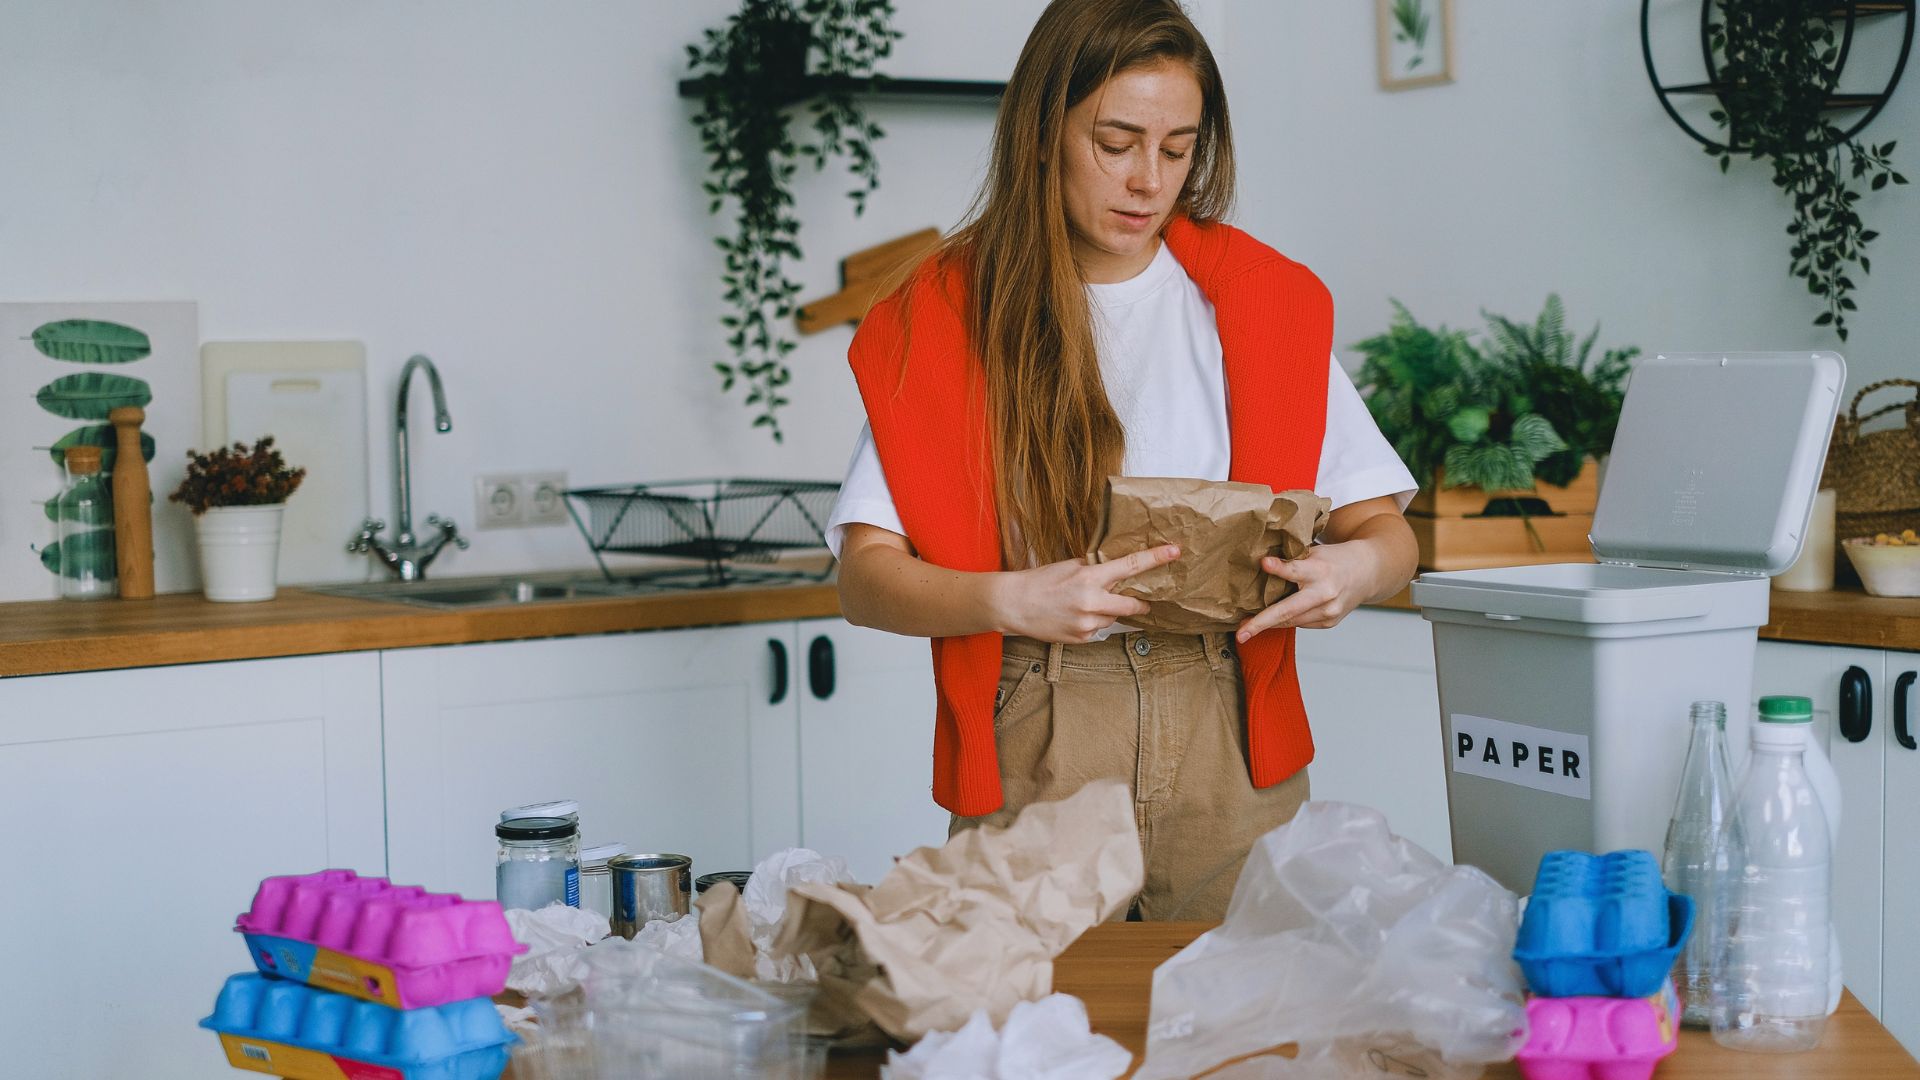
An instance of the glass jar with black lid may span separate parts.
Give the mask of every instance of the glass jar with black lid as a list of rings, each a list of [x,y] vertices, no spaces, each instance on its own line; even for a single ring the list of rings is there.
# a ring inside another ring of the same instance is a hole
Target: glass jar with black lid
[[[577,821],[561,817],[525,817],[501,822],[494,827],[498,844],[496,866],[496,893],[503,908],[539,909],[557,901],[573,907],[579,907],[579,838]]]

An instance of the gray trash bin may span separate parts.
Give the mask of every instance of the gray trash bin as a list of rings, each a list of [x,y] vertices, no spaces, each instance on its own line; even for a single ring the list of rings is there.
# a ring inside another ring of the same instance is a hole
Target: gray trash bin
[[[1688,704],[1703,697],[1728,703],[1728,738],[1737,760],[1744,756],[1757,629],[1768,620],[1769,577],[1791,565],[1801,546],[1846,375],[1842,357],[1826,353],[1668,355],[1651,358],[1635,368],[1602,485],[1590,539],[1597,562],[1422,574],[1411,596],[1433,628],[1454,859],[1482,868],[1515,892],[1528,892],[1541,854],[1554,849],[1661,851],[1688,739]]]

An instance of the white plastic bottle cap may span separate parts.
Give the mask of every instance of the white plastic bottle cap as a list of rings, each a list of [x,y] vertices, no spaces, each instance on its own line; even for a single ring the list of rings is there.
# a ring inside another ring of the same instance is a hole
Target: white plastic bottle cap
[[[577,800],[558,800],[524,805],[503,810],[500,815],[500,820],[504,822],[522,818],[539,817],[573,818],[577,821],[579,806]]]

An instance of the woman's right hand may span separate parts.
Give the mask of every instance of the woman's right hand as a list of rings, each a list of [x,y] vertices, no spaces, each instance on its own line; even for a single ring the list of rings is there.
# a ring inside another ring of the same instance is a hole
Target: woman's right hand
[[[1062,561],[1023,571],[1004,572],[996,576],[992,603],[1001,632],[1047,642],[1074,644],[1085,643],[1120,619],[1147,613],[1150,609],[1146,602],[1116,594],[1113,590],[1126,579],[1179,558],[1178,545],[1162,545],[1094,566],[1080,560]]]

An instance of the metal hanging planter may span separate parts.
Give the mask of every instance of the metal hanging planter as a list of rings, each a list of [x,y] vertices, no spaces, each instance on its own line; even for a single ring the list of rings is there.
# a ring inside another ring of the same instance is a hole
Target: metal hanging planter
[[[1829,19],[1844,20],[1838,54],[1828,73],[1823,110],[1829,112],[1856,112],[1860,114],[1847,126],[1834,125],[1841,133],[1816,148],[1822,149],[1851,139],[1876,118],[1888,102],[1904,70],[1912,46],[1916,16],[1916,0],[1834,0],[1817,13]],[[1710,95],[1720,99],[1724,89],[1708,30],[1714,6],[1722,0],[1700,0],[1699,34],[1701,55],[1706,75],[1705,81],[1675,84],[1664,83],[1655,65],[1650,28],[1651,0],[1642,0],[1640,22],[1643,56],[1648,76],[1663,109],[1688,136],[1708,147],[1724,146],[1735,152],[1751,152],[1750,147],[1742,145],[1736,132],[1730,129],[1724,139],[1713,138],[1692,126],[1675,104],[1675,97]],[[1837,90],[1843,69],[1851,55],[1857,27],[1880,21],[1899,16],[1902,36],[1898,57],[1884,87],[1878,93],[1842,93]]]

